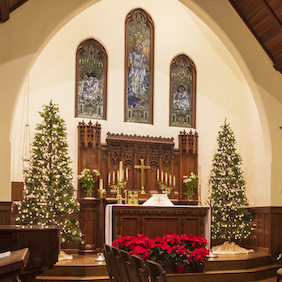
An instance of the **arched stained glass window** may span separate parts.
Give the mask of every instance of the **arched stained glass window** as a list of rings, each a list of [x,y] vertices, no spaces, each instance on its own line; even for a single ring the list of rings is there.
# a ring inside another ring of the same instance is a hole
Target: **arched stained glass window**
[[[196,70],[195,66],[193,62],[189,57],[183,54],[177,56],[172,60],[170,68],[170,126],[187,127],[196,128]]]
[[[87,39],[78,46],[76,56],[76,103],[75,116],[78,117],[98,119],[106,119],[107,95],[107,54],[103,46],[95,39]]]
[[[150,16],[142,9],[138,8],[131,11],[127,16],[125,22],[125,121],[128,122],[144,123],[151,124],[153,123],[153,76],[154,72],[153,68],[154,62],[154,25]]]

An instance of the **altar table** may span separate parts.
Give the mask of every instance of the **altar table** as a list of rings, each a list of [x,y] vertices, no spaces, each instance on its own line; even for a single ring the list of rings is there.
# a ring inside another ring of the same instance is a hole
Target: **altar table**
[[[135,236],[140,233],[152,238],[172,233],[182,234],[186,233],[204,237],[210,242],[211,219],[209,206],[190,206],[186,205],[164,206],[153,206],[131,205],[123,205],[111,204],[106,206],[105,217],[105,243],[111,245],[113,240],[119,237],[126,236]]]

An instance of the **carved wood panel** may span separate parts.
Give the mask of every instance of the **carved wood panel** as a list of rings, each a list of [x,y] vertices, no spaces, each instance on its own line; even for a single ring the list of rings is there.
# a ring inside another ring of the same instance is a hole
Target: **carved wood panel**
[[[164,179],[167,172],[168,183],[170,174],[172,180],[174,175],[176,183],[173,194],[169,197],[182,201],[187,199],[186,187],[182,183],[182,179],[183,175],[191,174],[190,172],[198,173],[198,134],[191,131],[188,133],[184,131],[179,133],[179,149],[174,147],[175,143],[173,138],[132,135],[123,134],[107,133],[106,144],[101,144],[101,126],[98,122],[92,125],[91,121],[87,124],[81,121],[78,125],[78,174],[85,168],[98,169],[104,182],[104,187],[106,190],[105,197],[115,197],[114,191],[110,189],[108,181],[108,175],[114,171],[116,174],[119,167],[119,162],[122,161],[124,170],[128,169],[129,176],[126,188],[132,190],[140,190],[141,182],[141,170],[133,167],[136,165],[141,165],[141,159],[144,159],[144,164],[152,167],[144,171],[144,181],[145,191],[148,196],[152,193],[161,193],[157,181],[157,170],[163,171]],[[78,194],[79,199],[85,196],[85,192],[80,188]],[[189,204],[197,204],[197,193],[194,193],[194,199]]]
[[[153,207],[121,206],[113,206],[113,239],[127,235],[136,236],[139,232],[151,238],[164,235],[170,233],[178,233],[176,234],[191,233],[200,236],[204,236],[204,225],[207,214],[208,207],[199,207],[195,208],[183,207]]]

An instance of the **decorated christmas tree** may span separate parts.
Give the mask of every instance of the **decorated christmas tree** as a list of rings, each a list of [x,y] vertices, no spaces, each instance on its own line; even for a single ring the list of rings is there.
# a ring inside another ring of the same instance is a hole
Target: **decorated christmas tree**
[[[38,124],[36,128],[37,132],[32,145],[33,149],[31,154],[30,167],[26,177],[24,196],[24,200],[19,204],[17,220],[17,224],[24,225],[41,225],[45,226],[54,225],[61,229],[61,241],[81,242],[82,235],[79,226],[78,219],[68,216],[79,209],[79,204],[74,197],[74,191],[72,171],[69,165],[71,161],[68,155],[68,146],[66,138],[66,129],[64,120],[58,115],[59,107],[51,102],[47,105],[43,105],[43,112],[39,112],[43,120],[42,124]]]
[[[225,121],[217,138],[218,148],[213,159],[211,174],[209,182],[210,186],[210,202],[212,210],[212,239],[222,238],[231,241],[235,239],[241,241],[241,239],[246,238],[251,234],[252,221],[251,216],[247,209],[248,201],[245,190],[245,182],[243,178],[241,168],[242,164],[242,160],[240,156],[236,151],[235,145],[236,143],[234,134],[230,127]]]

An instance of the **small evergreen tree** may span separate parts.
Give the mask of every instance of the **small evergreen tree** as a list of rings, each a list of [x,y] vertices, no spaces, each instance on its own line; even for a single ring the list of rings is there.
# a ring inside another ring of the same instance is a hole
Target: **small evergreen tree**
[[[212,239],[222,238],[230,241],[235,239],[241,241],[241,239],[246,238],[251,234],[252,221],[251,216],[246,207],[248,204],[248,200],[245,191],[245,182],[243,178],[241,168],[242,164],[242,160],[240,156],[236,151],[235,145],[236,143],[234,134],[230,127],[231,126],[225,122],[217,138],[218,148],[213,159],[211,174],[209,182],[210,186],[210,193],[209,197],[212,211]]]
[[[53,225],[58,226],[61,230],[61,242],[67,241],[80,242],[82,236],[77,218],[68,218],[67,215],[71,214],[75,211],[79,210],[79,204],[74,197],[74,191],[72,170],[69,166],[71,161],[68,155],[68,145],[66,139],[66,129],[64,120],[58,115],[59,107],[51,102],[47,105],[43,105],[43,112],[39,112],[43,120],[42,124],[38,124],[36,128],[39,132],[35,134],[29,170],[26,177],[25,194],[24,200],[20,204],[18,210],[17,223],[23,225]]]

